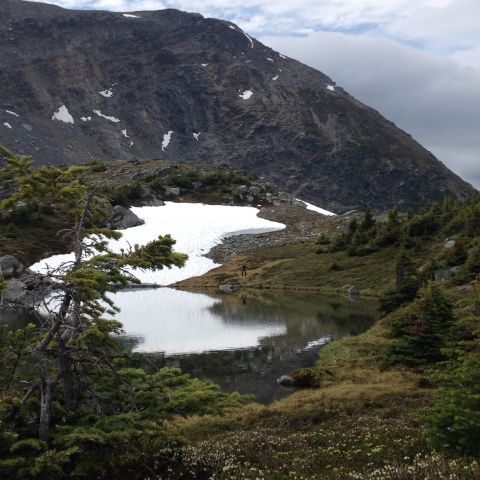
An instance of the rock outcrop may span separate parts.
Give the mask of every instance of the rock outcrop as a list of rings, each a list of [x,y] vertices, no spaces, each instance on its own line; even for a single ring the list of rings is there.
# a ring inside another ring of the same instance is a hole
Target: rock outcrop
[[[8,279],[20,275],[24,270],[24,266],[15,256],[11,255],[7,255],[0,257],[0,274],[3,278]]]
[[[145,222],[129,209],[119,205],[113,207],[111,215],[107,223],[107,228],[114,230],[121,230],[126,229],[144,224]]]

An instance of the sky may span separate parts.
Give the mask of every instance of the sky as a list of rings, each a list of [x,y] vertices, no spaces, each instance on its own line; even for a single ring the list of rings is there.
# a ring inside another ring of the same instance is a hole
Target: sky
[[[122,12],[174,8],[232,21],[262,42],[280,52],[320,70],[358,99],[376,109],[395,124],[410,134],[455,172],[480,189],[480,0],[125,0],[43,0],[44,2],[77,9],[102,9]]]

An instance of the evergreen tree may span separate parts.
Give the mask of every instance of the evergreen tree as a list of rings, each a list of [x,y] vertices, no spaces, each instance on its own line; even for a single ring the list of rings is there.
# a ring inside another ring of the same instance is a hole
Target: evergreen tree
[[[369,231],[375,226],[376,222],[370,210],[368,209],[364,212],[364,217],[360,226],[360,229],[365,232]]]
[[[427,435],[433,447],[452,451],[456,453],[465,454],[480,457],[480,354],[476,352],[468,352],[457,361],[452,359],[446,371],[437,372],[433,377],[433,381],[438,384],[439,388],[435,394],[434,405],[424,412],[422,417],[427,426]]]
[[[380,298],[380,308],[383,312],[387,313],[391,312],[402,305],[414,299],[421,283],[413,263],[403,246],[398,252],[395,265],[395,284],[394,289],[386,291]]]
[[[32,159],[25,156],[18,158],[10,151],[2,147],[0,151],[3,155],[8,168],[14,171],[17,184],[14,192],[9,198],[1,202],[0,208],[6,210],[35,203],[61,206],[72,220],[72,227],[61,233],[68,236],[75,258],[52,270],[46,275],[58,286],[47,302],[40,300],[34,307],[39,312],[46,309],[47,315],[42,316],[42,324],[32,342],[30,353],[38,371],[39,413],[39,439],[47,442],[50,438],[54,390],[58,385],[62,385],[64,405],[68,408],[76,407],[79,386],[76,371],[80,363],[105,356],[111,347],[110,334],[119,331],[118,322],[104,320],[104,314],[113,314],[117,311],[108,294],[117,290],[119,286],[138,281],[127,267],[153,269],[183,265],[186,256],[173,252],[174,241],[167,235],[142,247],[136,245],[127,252],[115,253],[108,248],[108,239],[117,239],[122,235],[98,226],[98,222],[106,217],[107,200],[97,194],[98,186],[92,188],[83,182],[84,167],[72,167],[65,169],[54,167],[43,167],[34,171]]]
[[[424,290],[415,302],[399,312],[392,319],[392,334],[400,339],[387,350],[386,358],[389,363],[401,363],[415,367],[422,367],[445,359],[443,349],[449,344],[451,329],[454,320],[453,307],[437,283],[431,282]]]

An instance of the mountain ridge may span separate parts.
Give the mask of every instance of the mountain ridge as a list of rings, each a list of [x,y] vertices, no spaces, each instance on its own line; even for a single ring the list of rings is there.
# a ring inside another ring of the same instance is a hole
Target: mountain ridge
[[[3,0],[0,12],[7,21],[0,25],[0,85],[0,142],[20,153],[29,154],[42,163],[76,163],[97,160],[156,158],[227,166],[243,172],[256,173],[293,194],[337,212],[360,207],[382,209],[397,207],[402,209],[429,204],[445,195],[464,198],[473,192],[473,188],[450,171],[411,137],[372,109],[352,97],[326,75],[270,49],[230,22],[172,9],[144,12],[74,11],[51,5],[13,0]]]

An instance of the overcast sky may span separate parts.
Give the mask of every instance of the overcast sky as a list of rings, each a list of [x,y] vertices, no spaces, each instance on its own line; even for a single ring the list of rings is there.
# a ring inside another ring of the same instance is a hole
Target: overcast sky
[[[453,170],[476,186],[480,188],[480,0],[164,0],[42,0],[69,8],[103,9],[123,12],[169,8],[177,8],[235,22],[248,33],[280,52],[321,70],[358,99],[373,107],[412,135]]]

